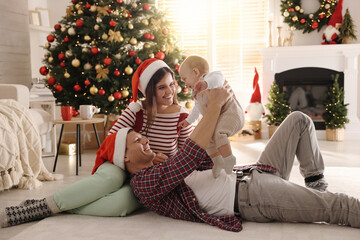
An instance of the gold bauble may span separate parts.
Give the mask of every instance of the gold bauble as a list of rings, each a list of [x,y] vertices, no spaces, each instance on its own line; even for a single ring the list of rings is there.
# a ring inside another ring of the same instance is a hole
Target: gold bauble
[[[119,53],[118,52],[115,56],[116,59],[120,60],[121,58],[121,54]]]
[[[146,26],[150,25],[149,24],[149,23],[148,19],[144,19],[141,21],[143,25],[144,24]]]
[[[64,77],[68,79],[69,77],[70,79],[70,75],[67,71],[64,73]]]
[[[110,95],[108,98],[109,103],[110,102],[113,102],[115,99],[113,95]]]
[[[95,26],[94,24],[94,30],[97,30],[95,31],[99,30],[100,26],[96,24]]]
[[[84,70],[90,70],[92,67],[92,65],[88,62],[84,64]]]
[[[147,49],[151,47],[152,46],[148,43],[145,43],[144,46],[144,48],[148,48]]]
[[[190,110],[191,109],[192,109],[194,105],[193,102],[188,101],[187,103],[186,101],[185,107]]]
[[[93,5],[92,5],[89,10],[92,12],[95,12],[97,10],[97,6]]]
[[[128,75],[131,75],[133,73],[133,69],[128,65],[125,69],[125,73]]]
[[[292,19],[293,23],[294,22],[298,21],[298,17],[296,16],[295,15]]]
[[[80,59],[79,61],[76,57],[75,59],[73,59],[71,63],[73,67],[79,67],[80,65]]]
[[[54,58],[50,56],[48,59],[49,64],[50,63],[53,63],[54,59]]]
[[[46,76],[47,81],[51,76],[50,71]]]
[[[82,15],[84,13],[83,10],[80,9],[77,11],[78,15]]]
[[[78,10],[82,7],[81,6],[80,4],[76,4],[75,7],[76,10]]]
[[[76,34],[76,32],[74,28],[72,27],[71,26],[68,30],[68,34],[72,36]]]
[[[66,31],[66,27],[61,27],[61,32],[65,32]]]
[[[68,50],[65,52],[65,56],[68,58],[72,56],[73,56],[73,54],[71,50]]]
[[[98,64],[95,66],[95,70],[98,70],[102,68],[100,64]]]
[[[152,52],[150,55],[149,53],[149,58],[154,58],[154,54]]]
[[[104,40],[107,40],[108,39],[108,35],[105,33],[104,32],[101,38]]]
[[[48,41],[45,45],[46,48],[50,48],[51,46],[51,45]]]
[[[166,47],[164,45],[161,47],[161,51],[164,52],[166,51]]]
[[[98,92],[98,88],[93,85],[89,90],[92,95],[94,95]]]
[[[304,13],[304,9],[300,9],[299,11],[300,13]]]
[[[130,44],[135,46],[136,44],[137,46],[137,42],[138,43],[136,38],[132,37],[129,41]]]
[[[129,22],[128,27],[131,31],[134,27],[134,25],[130,23]]]
[[[122,92],[121,90],[121,94],[123,98],[127,98],[125,97],[129,96],[129,91],[127,90],[123,90]]]
[[[91,39],[92,38],[88,35],[85,35],[84,38],[85,41],[90,41]]]
[[[300,10],[300,6],[295,6],[295,10],[298,11]]]

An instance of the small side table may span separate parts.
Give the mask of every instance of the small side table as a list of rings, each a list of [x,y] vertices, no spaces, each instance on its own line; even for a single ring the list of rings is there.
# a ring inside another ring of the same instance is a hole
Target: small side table
[[[54,124],[62,124],[56,154],[53,168],[53,172],[55,172],[58,157],[62,136],[65,123],[66,124],[76,124],[76,175],[78,175],[78,166],[81,166],[81,135],[80,124],[92,124],[93,126],[98,145],[98,147],[100,147],[100,143],[97,131],[95,124],[99,123],[103,123],[105,121],[104,118],[93,118],[89,120],[85,120],[73,118],[71,121],[55,120],[54,119]]]

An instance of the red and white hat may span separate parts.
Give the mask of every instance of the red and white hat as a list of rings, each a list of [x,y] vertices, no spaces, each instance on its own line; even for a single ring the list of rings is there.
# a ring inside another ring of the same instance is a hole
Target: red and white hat
[[[257,102],[261,103],[261,96],[259,84],[258,83],[259,77],[256,67],[255,70],[255,75],[253,81],[253,87],[254,91],[251,98],[250,103],[254,103]]]
[[[330,26],[336,27],[337,22],[338,23],[342,23],[343,21],[342,10],[343,0],[339,0],[333,13],[329,21],[328,25],[332,25]]]
[[[95,161],[95,165],[92,171],[92,174],[94,174],[98,167],[104,163],[104,162],[108,161],[116,165],[124,170],[125,170],[125,166],[124,159],[126,147],[126,141],[127,135],[131,128],[124,128],[106,137],[97,152],[97,156]]]
[[[165,67],[169,68],[169,66],[163,61],[155,58],[151,58],[144,61],[137,69],[133,75],[132,80],[132,85],[133,99],[135,103],[137,100],[138,92],[138,88],[145,96],[145,91],[148,84],[151,78],[154,74],[155,72],[161,68]]]

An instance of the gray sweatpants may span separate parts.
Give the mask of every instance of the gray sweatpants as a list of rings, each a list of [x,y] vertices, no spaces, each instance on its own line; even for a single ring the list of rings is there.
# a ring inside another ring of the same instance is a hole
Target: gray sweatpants
[[[316,222],[323,222],[347,225],[354,227],[360,227],[360,201],[345,194],[326,192],[322,192],[304,187],[288,181],[293,162],[296,155],[300,165],[300,172],[305,177],[311,176],[323,173],[324,167],[323,160],[317,142],[314,125],[309,117],[300,112],[294,112],[282,123],[273,136],[262,153],[258,161],[260,163],[272,165],[279,170],[278,174],[261,173],[254,171],[248,177],[244,177],[238,186],[238,201],[239,215],[245,220],[257,222],[269,222],[273,221],[292,222],[303,222],[307,223]]]

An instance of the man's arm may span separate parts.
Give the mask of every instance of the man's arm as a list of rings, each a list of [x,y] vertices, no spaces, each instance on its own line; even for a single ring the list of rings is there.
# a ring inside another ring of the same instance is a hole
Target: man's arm
[[[231,97],[230,88],[222,88],[210,89],[205,91],[209,100],[208,106],[206,111],[202,119],[199,123],[195,128],[193,132],[190,136],[190,139],[194,141],[198,145],[202,148],[205,149],[208,145],[213,135],[220,113],[222,107],[225,102]]]

